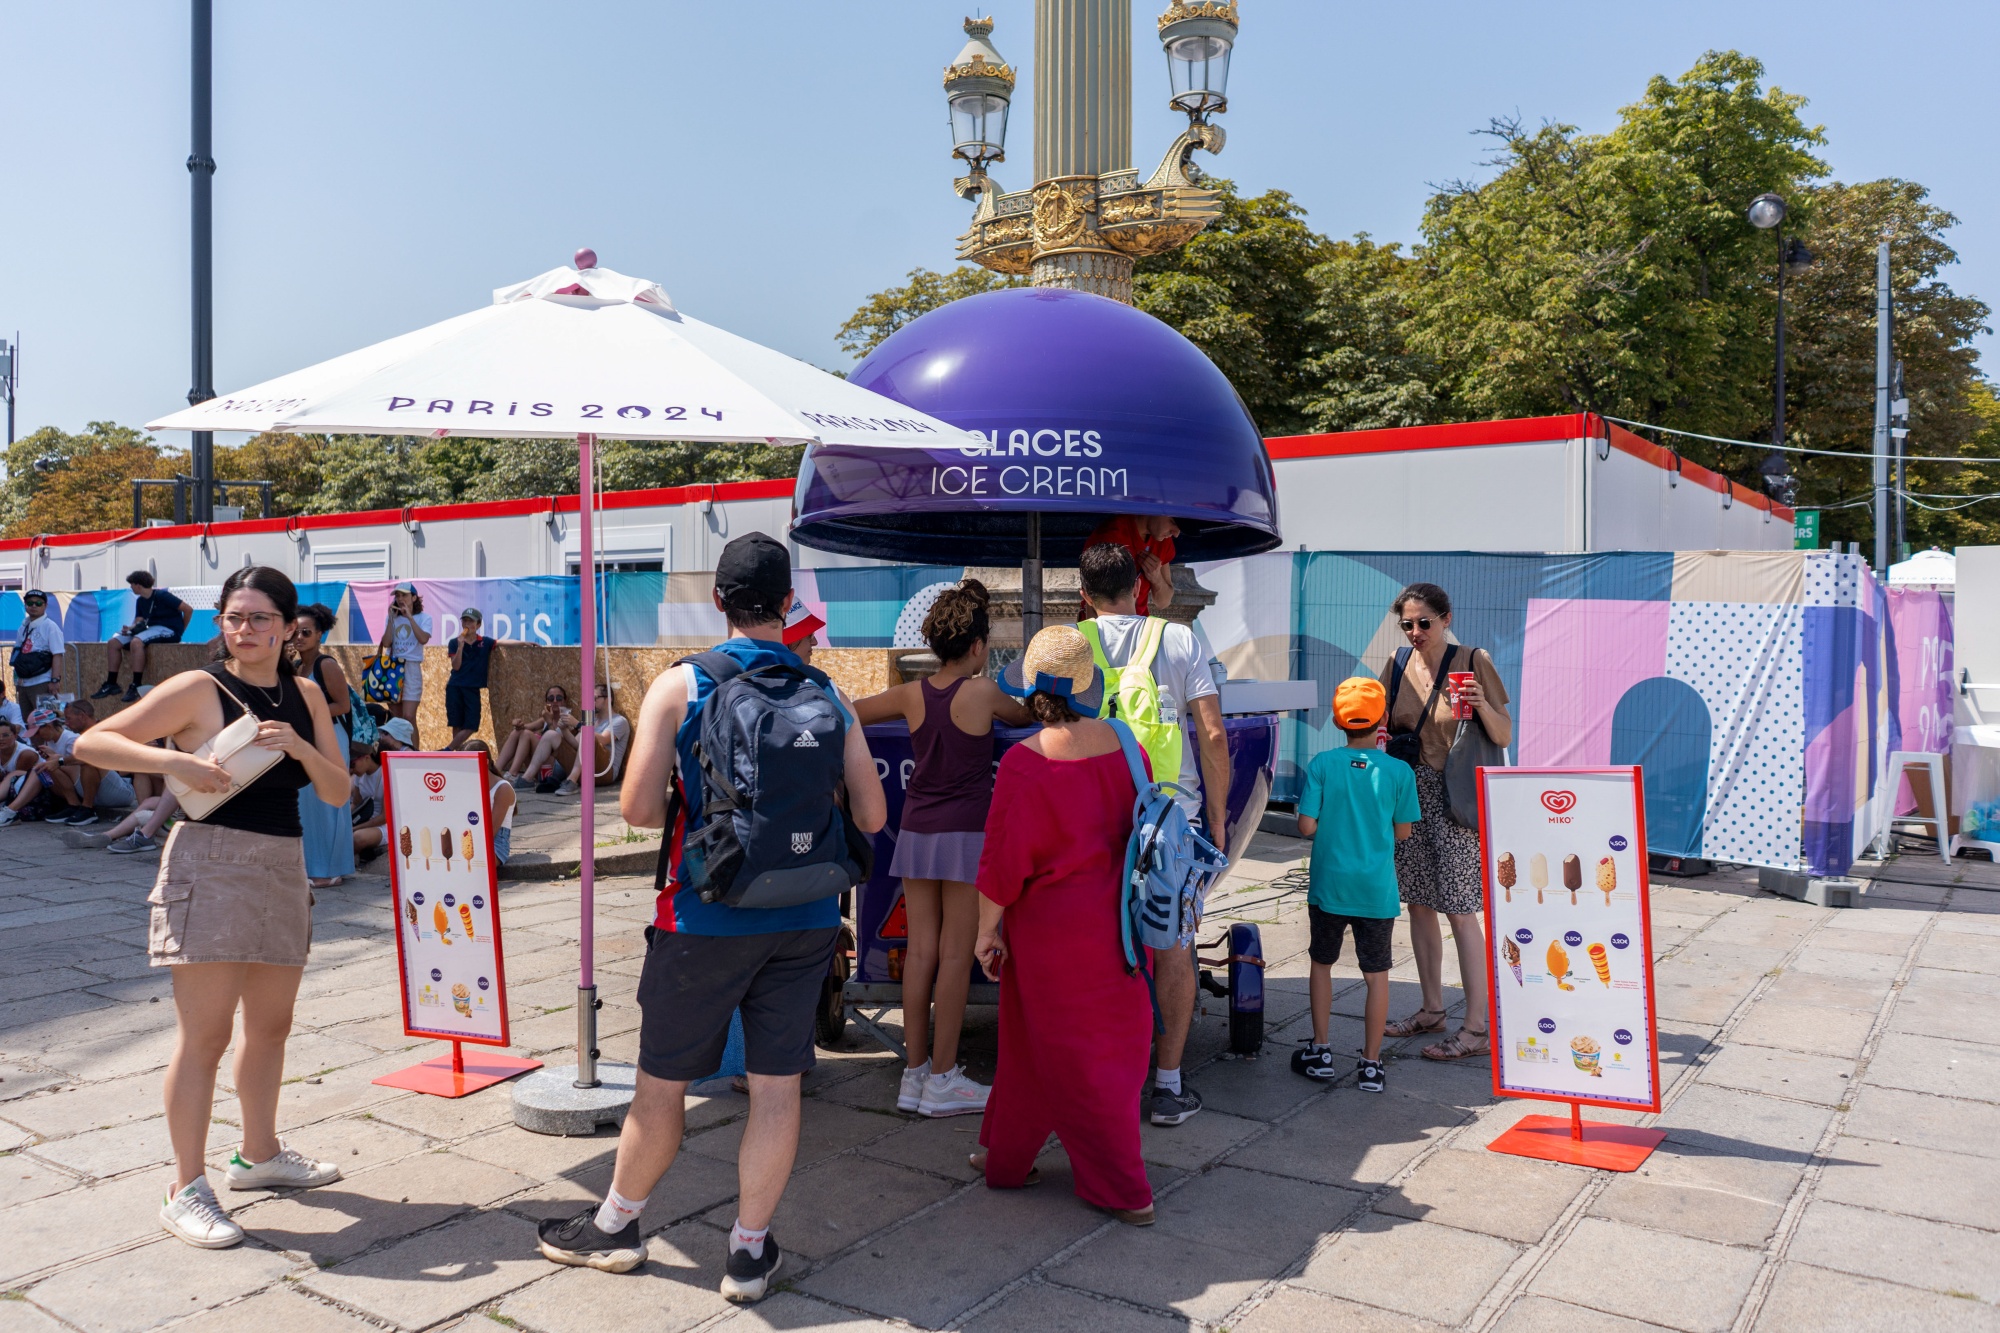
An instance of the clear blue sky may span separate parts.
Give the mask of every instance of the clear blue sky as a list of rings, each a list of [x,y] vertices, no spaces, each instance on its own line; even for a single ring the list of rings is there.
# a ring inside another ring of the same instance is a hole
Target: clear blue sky
[[[217,389],[227,391],[484,304],[492,288],[551,268],[588,243],[609,267],[657,279],[687,311],[827,367],[845,364],[832,335],[860,299],[916,266],[947,267],[968,211],[953,195],[940,70],[961,43],[962,0],[527,3],[522,0],[215,0]],[[1244,0],[1225,154],[1212,165],[1248,190],[1290,189],[1321,231],[1411,241],[1430,184],[1479,173],[1485,150],[1471,132],[1499,113],[1607,129],[1652,73],[1681,73],[1707,48],[1737,48],[1761,57],[1776,85],[1808,96],[1838,178],[1912,177],[1959,217],[1955,287],[2000,302],[2000,190],[1993,164],[1992,59],[2000,47],[2000,6],[1990,2],[1596,3],[1366,5],[1326,0]],[[181,0],[0,0],[0,67],[7,122],[0,228],[0,336],[24,336],[21,430],[107,419],[136,425],[183,402],[188,379],[186,4]],[[1153,30],[1159,0],[1135,0],[1135,158],[1150,168],[1178,128]],[[1032,58],[1031,0],[994,0],[997,46],[1019,66]],[[1012,189],[1029,181],[1032,102],[1024,79],[1001,180]]]

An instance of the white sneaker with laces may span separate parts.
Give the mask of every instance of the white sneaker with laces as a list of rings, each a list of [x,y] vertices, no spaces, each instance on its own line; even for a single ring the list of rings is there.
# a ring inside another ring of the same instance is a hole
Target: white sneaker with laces
[[[290,1188],[311,1188],[339,1181],[341,1170],[334,1163],[312,1161],[295,1150],[281,1146],[280,1153],[266,1161],[254,1164],[245,1160],[239,1150],[233,1154],[226,1170],[226,1176],[231,1190]]]
[[[18,813],[10,808],[0,807],[0,828],[9,825],[17,821]]]
[[[983,1113],[991,1089],[972,1080],[964,1072],[962,1066],[955,1066],[943,1075],[933,1075],[925,1081],[918,1108],[919,1114],[928,1117],[939,1117]]]
[[[206,1177],[201,1177],[165,1200],[159,1215],[164,1228],[190,1245],[206,1249],[232,1248],[244,1240],[245,1233],[220,1206]]]
[[[931,1071],[930,1061],[915,1067],[906,1067],[901,1077],[897,1102],[898,1111],[915,1112],[919,1110],[922,1093]]]

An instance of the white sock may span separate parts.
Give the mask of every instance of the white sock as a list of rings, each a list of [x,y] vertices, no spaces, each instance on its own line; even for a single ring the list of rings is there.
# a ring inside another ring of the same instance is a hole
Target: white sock
[[[923,1076],[928,1076],[931,1071],[931,1061],[927,1059],[919,1065],[906,1067],[905,1073]]]
[[[1170,1070],[1162,1068],[1156,1070],[1155,1079],[1155,1085],[1177,1095],[1182,1091],[1181,1070],[1177,1067]]]
[[[595,1223],[599,1230],[609,1235],[620,1232],[643,1212],[647,1202],[643,1198],[636,1201],[626,1199],[615,1190],[610,1189],[596,1216]]]
[[[935,1087],[942,1087],[958,1069],[957,1065],[942,1072],[933,1072],[928,1075],[930,1084]]]
[[[769,1228],[751,1229],[744,1227],[739,1218],[733,1226],[730,1242],[731,1251],[742,1250],[747,1252],[754,1258],[761,1258]]]

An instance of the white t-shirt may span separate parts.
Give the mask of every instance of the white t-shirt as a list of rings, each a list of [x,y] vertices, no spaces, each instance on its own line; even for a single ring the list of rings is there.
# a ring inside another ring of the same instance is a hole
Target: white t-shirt
[[[423,612],[410,616],[397,618],[392,631],[390,650],[393,656],[412,663],[421,661],[424,645],[418,637],[417,627],[427,634],[433,631],[433,618],[429,613]],[[415,622],[416,629],[412,627],[411,621]]]
[[[72,759],[74,746],[78,738],[78,733],[64,727],[54,744],[54,749],[59,762],[65,762]]]
[[[4,768],[0,768],[0,774],[11,774],[14,770],[16,764],[24,754],[39,760],[39,755],[30,744],[17,740],[11,754],[7,756],[4,762]]]
[[[613,714],[608,720],[595,725],[594,729],[599,739],[599,745],[609,749],[609,765],[600,762],[596,771],[598,777],[607,778],[619,771],[631,733],[631,724],[624,715]]]
[[[50,652],[60,659],[66,647],[60,627],[51,616],[45,614],[25,624],[16,637],[16,643],[26,651]],[[17,688],[40,685],[50,681],[53,674],[53,663],[51,669],[34,676],[22,678],[16,681]]]
[[[379,804],[381,793],[381,771],[379,767],[374,773],[352,775],[351,780],[353,805],[357,808],[372,798],[379,803],[375,814],[381,814]]]
[[[18,703],[12,699],[0,700],[0,722],[10,723],[18,732],[23,725],[24,720]]]
[[[1178,623],[1167,622],[1151,671],[1160,689],[1161,721],[1179,723],[1184,735],[1181,770],[1176,780],[1190,792],[1199,789],[1199,748],[1189,729],[1189,707],[1195,700],[1219,694],[1207,659],[1190,628]],[[1107,662],[1116,668],[1126,664],[1141,639],[1148,618],[1135,615],[1099,615],[1096,619]]]

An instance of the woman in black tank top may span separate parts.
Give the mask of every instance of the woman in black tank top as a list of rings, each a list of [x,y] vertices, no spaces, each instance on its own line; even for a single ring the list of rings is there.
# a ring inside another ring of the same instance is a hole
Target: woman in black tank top
[[[233,1065],[244,1136],[226,1171],[232,1188],[312,1187],[339,1179],[338,1167],[308,1160],[278,1142],[275,1125],[285,1046],[311,935],[311,900],[301,847],[298,795],[308,784],[323,801],[346,803],[349,787],[346,758],[319,685],[294,675],[285,648],[297,611],[297,592],[285,574],[265,566],[233,573],[223,587],[218,623],[221,660],[175,677],[77,739],[78,760],[109,770],[162,773],[199,792],[227,791],[231,780],[221,765],[191,753],[246,711],[260,721],[256,744],[283,752],[282,758],[202,818],[178,823],[167,843],[153,892],[149,952],[153,966],[172,966],[179,1037],[165,1079],[166,1109],[178,1173],[159,1215],[166,1229],[193,1245],[219,1249],[241,1242],[244,1232],[216,1203],[204,1163],[217,1069],[241,1009],[243,1036]],[[165,737],[178,748],[164,751],[150,744]]]

